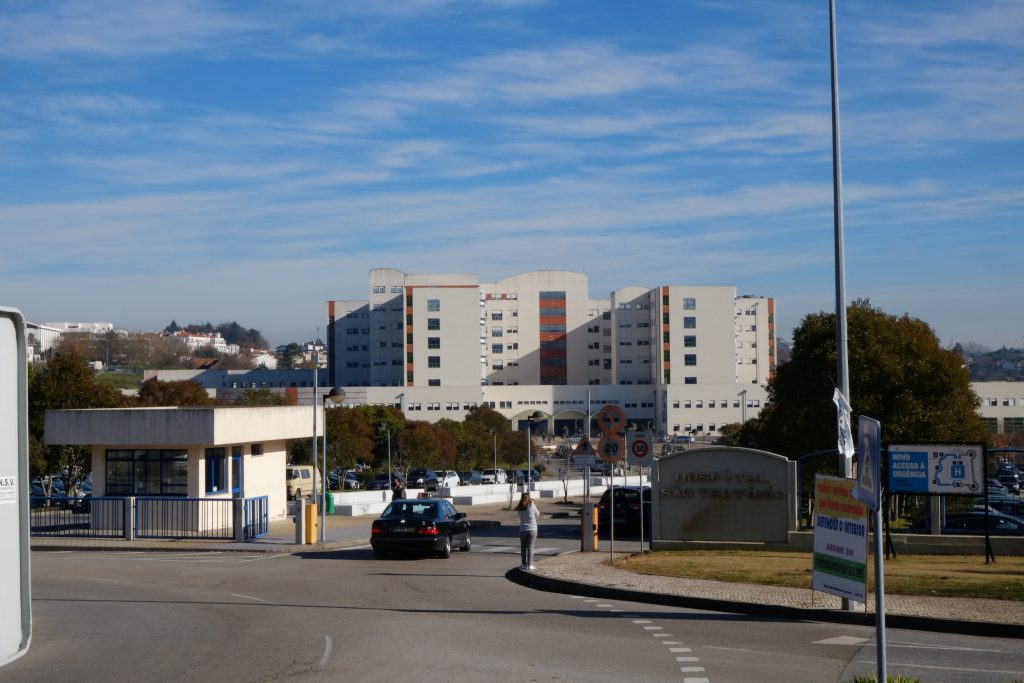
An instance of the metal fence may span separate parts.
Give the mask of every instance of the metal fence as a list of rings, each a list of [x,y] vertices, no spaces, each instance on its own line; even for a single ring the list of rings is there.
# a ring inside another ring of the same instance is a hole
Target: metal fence
[[[245,499],[244,508],[244,540],[251,540],[269,535],[269,496],[260,496]]]
[[[64,496],[30,496],[30,533],[34,536],[82,536],[104,538],[123,538],[125,534],[124,498],[71,498]]]
[[[135,537],[140,538],[219,539],[230,540],[234,539],[234,504],[232,499],[206,499],[161,497],[147,498],[141,497],[135,499]]]
[[[161,538],[227,540],[250,540],[267,536],[269,532],[269,497],[263,496],[245,499],[215,498],[204,499],[161,497],[97,497],[71,498],[64,496],[30,496],[30,532],[32,536],[47,536],[110,538]]]

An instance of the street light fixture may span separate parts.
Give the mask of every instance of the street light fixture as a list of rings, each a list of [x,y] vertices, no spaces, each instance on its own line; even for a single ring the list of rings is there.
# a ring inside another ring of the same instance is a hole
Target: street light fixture
[[[335,405],[339,405],[345,401],[345,393],[343,389],[339,387],[333,387],[330,392],[323,396],[323,446],[322,450],[323,476],[323,485],[321,489],[321,516],[320,531],[319,535],[321,543],[325,541],[326,523],[326,499],[329,480],[327,474],[326,463],[327,465],[327,421],[326,412],[327,402],[329,401]]]

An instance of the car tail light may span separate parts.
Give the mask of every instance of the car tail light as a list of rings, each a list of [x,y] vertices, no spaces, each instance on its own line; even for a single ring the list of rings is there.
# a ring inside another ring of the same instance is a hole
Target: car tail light
[[[631,502],[628,507],[632,510],[639,510],[640,506],[640,504],[636,502]]]
[[[438,529],[436,525],[432,524],[431,525],[422,527],[418,529],[417,533],[420,535],[431,536],[436,536],[440,534],[440,530]]]
[[[371,529],[371,535],[388,535],[388,529],[383,526],[373,526]]]

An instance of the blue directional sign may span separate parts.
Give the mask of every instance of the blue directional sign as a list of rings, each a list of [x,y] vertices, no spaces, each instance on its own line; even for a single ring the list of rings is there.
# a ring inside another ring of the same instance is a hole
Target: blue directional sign
[[[888,464],[889,488],[892,492],[903,493],[968,495],[978,495],[982,490],[983,476],[984,444],[919,444],[913,445],[893,444],[888,447]]]

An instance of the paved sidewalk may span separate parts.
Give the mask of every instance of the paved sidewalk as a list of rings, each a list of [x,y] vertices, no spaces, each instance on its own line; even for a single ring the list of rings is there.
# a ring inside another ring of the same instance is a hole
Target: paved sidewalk
[[[542,590],[697,609],[775,617],[865,625],[874,623],[873,598],[868,605],[868,613],[842,611],[838,597],[809,590],[646,575],[609,566],[607,545],[602,552],[586,553],[571,551],[558,556],[538,558],[536,571],[509,570],[507,576],[518,583]],[[289,519],[272,522],[269,536],[246,543],[223,541],[143,539],[129,542],[124,540],[64,537],[52,538],[32,537],[32,550],[215,551],[290,553],[326,551],[369,544],[371,517],[327,516],[325,542],[312,545],[295,544],[294,523]],[[886,623],[890,627],[1003,637],[1024,638],[1024,603],[1013,601],[886,595]],[[517,515],[500,504],[468,507],[469,517],[475,528],[517,525]],[[551,503],[541,503],[542,519],[573,518],[571,509]]]
[[[715,611],[864,625],[874,625],[874,599],[870,596],[866,614],[863,608],[855,612],[842,611],[839,597],[811,590],[669,577],[641,574],[611,566],[608,562],[610,553],[606,550],[598,553],[576,553],[538,559],[537,570],[526,573],[517,568],[508,573],[510,578],[522,584],[549,591]],[[1024,603],[1017,601],[896,595],[886,594],[886,626],[891,627],[999,637],[1024,638]]]

